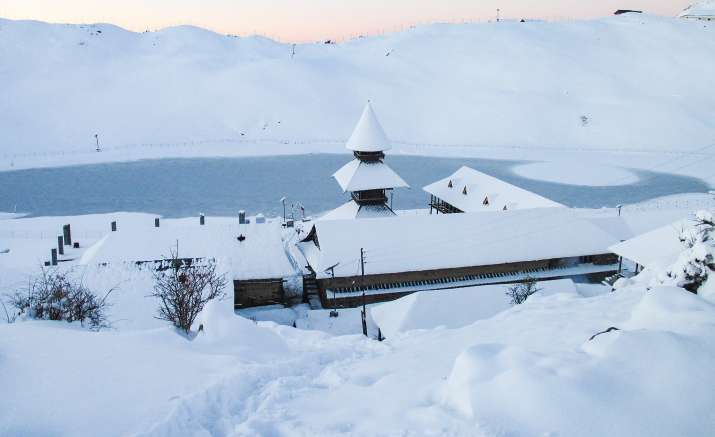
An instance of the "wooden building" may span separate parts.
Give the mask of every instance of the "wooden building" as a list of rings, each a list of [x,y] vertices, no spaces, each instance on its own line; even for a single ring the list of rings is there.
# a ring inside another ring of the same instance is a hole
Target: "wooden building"
[[[539,279],[575,278],[597,282],[618,271],[618,258],[607,249],[619,241],[590,222],[579,218],[566,207],[442,215],[409,215],[371,220],[322,220],[317,222],[299,245],[309,267],[314,272],[323,307],[347,307],[362,304],[364,294],[367,303],[391,300],[418,291],[523,281],[527,276]],[[361,266],[361,248],[365,256]]]
[[[233,281],[234,303],[234,308],[238,309],[257,306],[279,304],[286,304],[287,300],[284,288],[284,279],[280,278],[269,278],[267,279],[236,279]]]
[[[430,196],[430,213],[443,214],[469,212],[502,211],[533,208],[563,207],[563,205],[531,192],[466,166],[463,166],[450,176],[428,185],[423,188]]]
[[[167,266],[171,251],[178,249],[179,256],[185,264],[210,261],[216,263],[218,274],[224,274],[233,287],[226,290],[227,294],[233,293],[234,308],[284,303],[293,296],[300,297],[299,290],[287,290],[284,285],[287,278],[299,278],[303,272],[294,265],[286,252],[282,238],[283,232],[291,232],[282,228],[279,220],[254,220],[249,223],[240,223],[238,217],[213,217],[202,220],[198,218],[163,220],[152,225],[150,221],[143,223],[119,224],[117,230],[109,233],[85,252],[79,263],[113,267],[122,266],[143,269],[161,269]]]
[[[323,219],[344,219],[386,217],[395,215],[391,207],[388,195],[396,188],[409,187],[406,182],[384,162],[385,156],[384,152],[391,148],[389,141],[372,108],[368,101],[360,119],[346,145],[347,149],[352,151],[354,159],[338,170],[333,176],[340,186],[344,193],[350,193],[351,200],[327,214]]]
[[[682,219],[672,223],[634,235],[610,247],[610,250],[621,257],[623,261],[624,275],[636,272],[643,268],[647,268],[655,270],[665,270],[669,266],[676,262],[685,247],[681,241],[681,232],[693,224],[689,219]]]

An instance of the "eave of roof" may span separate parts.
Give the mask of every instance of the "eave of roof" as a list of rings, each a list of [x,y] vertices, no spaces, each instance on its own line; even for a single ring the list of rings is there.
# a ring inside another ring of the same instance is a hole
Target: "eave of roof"
[[[382,161],[370,162],[364,162],[357,159],[353,159],[332,175],[334,177],[344,192],[378,189],[399,188],[410,187],[394,170]]]

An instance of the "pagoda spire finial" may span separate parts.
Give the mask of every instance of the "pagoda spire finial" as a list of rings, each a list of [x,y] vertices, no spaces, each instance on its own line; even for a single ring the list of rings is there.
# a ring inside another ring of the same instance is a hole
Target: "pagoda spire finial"
[[[390,142],[376,116],[369,99],[356,126],[351,136],[346,145],[349,150],[361,152],[379,152],[389,150],[391,147]]]

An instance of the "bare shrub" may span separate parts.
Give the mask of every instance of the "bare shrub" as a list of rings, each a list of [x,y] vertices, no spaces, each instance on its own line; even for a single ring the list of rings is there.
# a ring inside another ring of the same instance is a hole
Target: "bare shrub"
[[[154,274],[154,292],[150,295],[160,300],[157,318],[171,322],[176,327],[188,334],[195,319],[209,301],[218,298],[223,298],[225,294],[223,290],[227,283],[225,276],[216,274],[216,264],[212,261],[206,261],[199,263],[186,262],[178,257],[178,252],[172,249],[169,268],[156,270]]]
[[[9,324],[14,323],[17,317],[17,313],[13,312],[12,313],[8,312],[8,310],[5,304],[6,303],[1,300],[0,301],[0,305],[2,305],[4,320]]]
[[[109,305],[107,298],[113,290],[110,290],[101,298],[96,295],[81,282],[74,280],[66,273],[62,272],[55,268],[47,270],[43,267],[38,275],[30,279],[27,289],[18,291],[10,297],[10,304],[18,311],[17,315],[23,315],[31,318],[45,320],[63,320],[69,322],[79,321],[82,326],[86,324],[92,331],[110,327],[106,314]]]
[[[515,284],[509,287],[506,292],[506,295],[510,297],[510,302],[512,305],[521,304],[527,300],[529,296],[541,290],[541,289],[537,287],[537,283],[536,279],[528,275],[523,282]]]

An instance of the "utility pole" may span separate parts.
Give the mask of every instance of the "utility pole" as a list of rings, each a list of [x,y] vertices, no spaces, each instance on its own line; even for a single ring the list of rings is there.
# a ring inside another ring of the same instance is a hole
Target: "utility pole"
[[[362,247],[360,250],[361,274],[362,300],[362,309],[361,313],[362,325],[363,335],[368,336],[367,330],[366,315],[366,304],[365,299],[366,301],[364,278],[364,250]]]
[[[279,200],[282,202],[283,208],[283,225],[287,224],[286,223],[286,206],[285,201],[286,203],[286,197],[283,197]]]
[[[329,314],[330,318],[339,316],[336,306],[335,295],[335,291],[333,288],[332,292],[333,296],[332,304],[333,307]],[[334,269],[341,263],[336,263],[330,267],[325,270],[325,272],[330,271],[331,275],[331,279],[335,279],[334,273]]]

